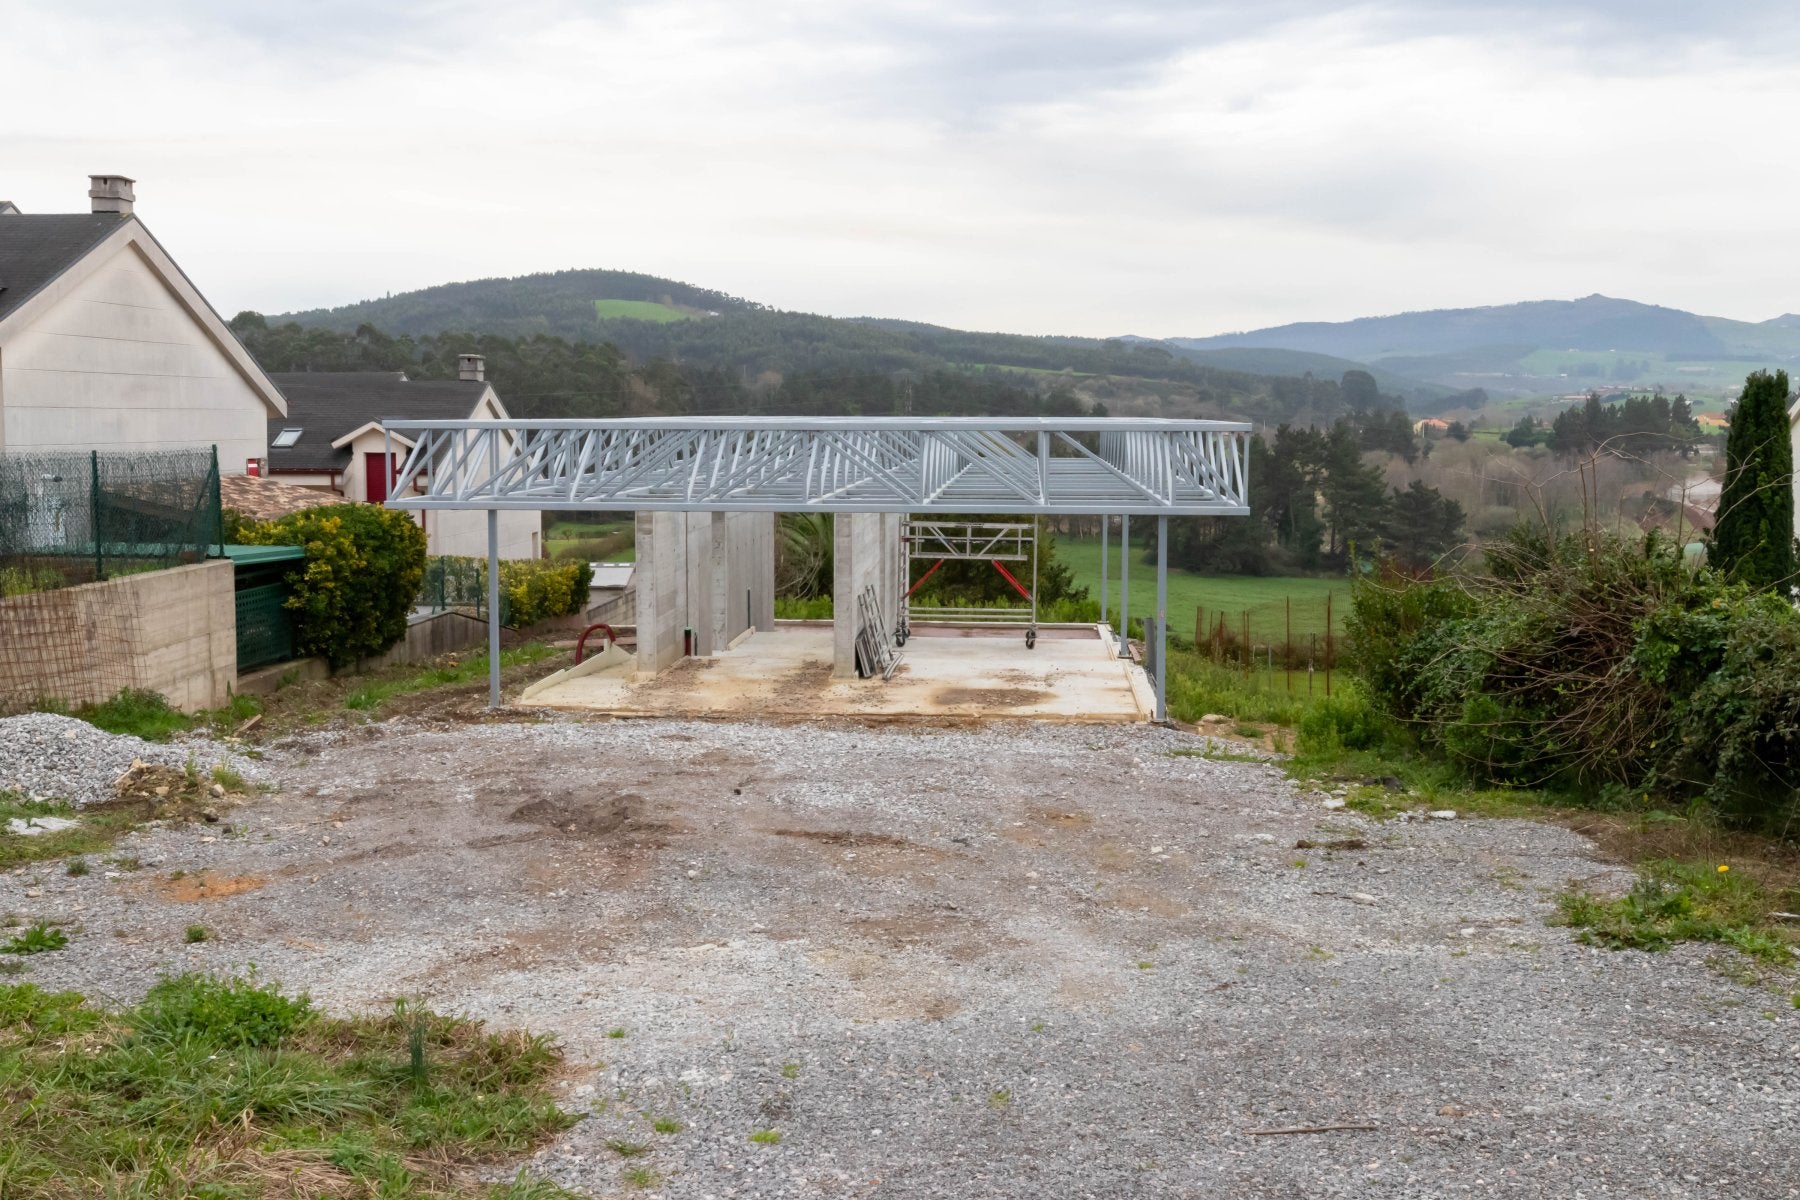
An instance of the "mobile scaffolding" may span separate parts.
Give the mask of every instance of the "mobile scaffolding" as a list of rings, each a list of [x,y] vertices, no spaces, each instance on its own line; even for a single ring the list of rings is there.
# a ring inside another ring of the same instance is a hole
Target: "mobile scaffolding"
[[[895,638],[902,646],[910,634],[913,620],[1024,626],[1027,649],[1036,646],[1038,618],[1038,532],[1036,520],[1026,523],[918,521],[909,519],[902,528],[901,549],[905,578],[912,579],[913,564],[928,560],[932,564],[906,591]],[[1023,604],[1006,607],[964,607],[914,604],[913,595],[948,561],[987,561],[1023,600]],[[1005,564],[1030,562],[1031,585],[1029,590]]]

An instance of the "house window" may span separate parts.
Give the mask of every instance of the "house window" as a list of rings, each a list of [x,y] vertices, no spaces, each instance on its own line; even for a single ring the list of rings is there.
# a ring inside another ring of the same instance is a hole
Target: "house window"
[[[271,444],[273,448],[290,448],[295,445],[302,435],[303,430],[299,428],[287,428],[282,430],[273,440]]]

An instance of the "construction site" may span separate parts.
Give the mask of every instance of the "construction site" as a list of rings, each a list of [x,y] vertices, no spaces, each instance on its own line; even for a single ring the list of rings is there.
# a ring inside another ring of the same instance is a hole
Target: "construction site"
[[[424,511],[486,510],[492,530],[502,510],[628,510],[636,512],[635,624],[628,649],[607,625],[589,628],[576,664],[533,683],[515,698],[532,706],[628,716],[1008,716],[1088,722],[1166,720],[1166,525],[1170,515],[1245,515],[1245,424],[1152,420],[812,419],[697,418],[681,420],[564,422],[389,422],[411,445],[390,505]],[[1144,637],[1135,648],[1108,623],[1105,580],[1098,624],[1050,624],[1040,620],[1038,520],[1055,513],[1119,518],[1119,631],[1129,628],[1130,517],[1157,519],[1156,572],[1139,593]],[[774,615],[777,514],[831,513],[831,620],[777,623]],[[963,607],[925,601],[918,591],[946,563],[986,563],[1010,588],[1008,604]],[[496,654],[490,703],[502,703]]]

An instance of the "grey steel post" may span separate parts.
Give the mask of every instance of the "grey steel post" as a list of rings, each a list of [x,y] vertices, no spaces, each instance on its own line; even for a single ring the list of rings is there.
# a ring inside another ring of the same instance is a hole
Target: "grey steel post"
[[[501,704],[500,626],[498,535],[498,509],[489,508],[487,514],[488,569],[487,587],[489,674],[489,709],[497,709]]]
[[[1167,542],[1168,520],[1167,516],[1158,516],[1157,522],[1156,613],[1156,721],[1165,723],[1168,718],[1166,698],[1167,654]]]
[[[1108,603],[1108,534],[1110,517],[1102,514],[1101,520],[1100,587],[1100,606],[1099,619],[1101,625],[1105,626]]]
[[[1129,658],[1129,568],[1130,548],[1129,525],[1129,513],[1122,515],[1121,547],[1119,648],[1121,658]]]

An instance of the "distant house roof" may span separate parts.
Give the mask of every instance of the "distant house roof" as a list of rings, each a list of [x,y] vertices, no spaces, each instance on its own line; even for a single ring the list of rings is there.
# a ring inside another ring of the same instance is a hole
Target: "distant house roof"
[[[222,475],[220,481],[221,505],[247,518],[260,521],[277,519],[305,509],[344,502],[342,497],[265,478],[243,475]]]
[[[107,237],[133,218],[114,213],[29,215],[13,212],[0,221],[0,320],[5,318],[33,295],[62,275]]]
[[[352,450],[349,445],[333,445],[365,426],[389,418],[421,420],[460,420],[470,418],[490,386],[487,382],[454,380],[409,380],[403,372],[291,372],[271,376],[288,400],[288,416],[268,422],[270,469],[294,471],[341,471],[350,465]]]

